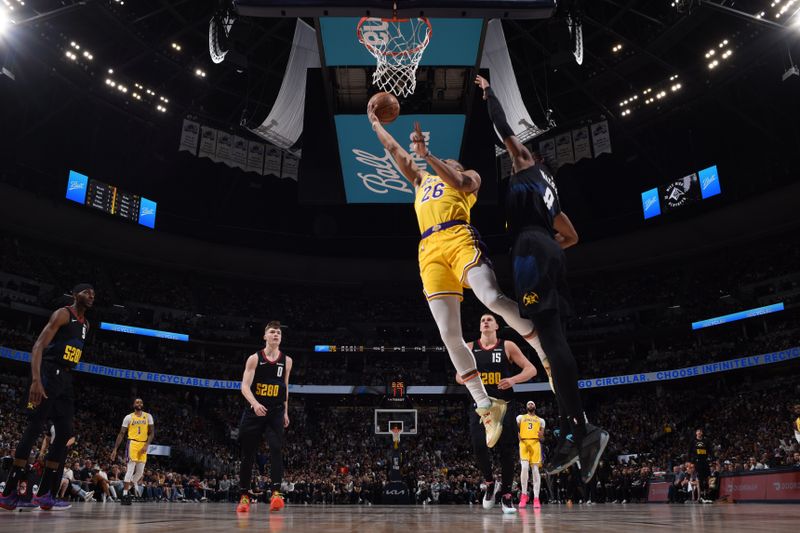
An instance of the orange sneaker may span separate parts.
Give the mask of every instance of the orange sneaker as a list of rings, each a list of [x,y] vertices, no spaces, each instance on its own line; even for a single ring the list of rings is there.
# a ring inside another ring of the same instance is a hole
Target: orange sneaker
[[[237,506],[236,511],[238,513],[248,513],[250,509],[250,496],[246,494],[242,494],[240,498],[240,502]]]
[[[284,499],[283,498],[278,491],[274,491],[270,503],[270,512],[275,512],[279,511],[285,507]]]

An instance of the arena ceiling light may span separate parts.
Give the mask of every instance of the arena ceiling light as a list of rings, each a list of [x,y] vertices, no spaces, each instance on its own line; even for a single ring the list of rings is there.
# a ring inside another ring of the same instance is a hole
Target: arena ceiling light
[[[205,78],[206,76],[206,72],[199,68],[198,67],[195,71],[195,75],[199,77]]]
[[[617,53],[621,51],[623,47],[622,44],[616,44],[616,45],[612,47],[612,52]]]
[[[704,56],[708,61],[707,66],[710,70],[716,69],[720,65],[720,61],[728,60],[732,55],[733,52],[731,47],[729,47],[729,41],[725,39],[718,43],[716,47],[709,49]]]
[[[172,42],[171,45],[172,48],[176,51],[180,52],[182,49],[181,45],[175,42]]]
[[[0,8],[0,36],[2,36],[5,31],[13,22],[8,14],[4,8]]]

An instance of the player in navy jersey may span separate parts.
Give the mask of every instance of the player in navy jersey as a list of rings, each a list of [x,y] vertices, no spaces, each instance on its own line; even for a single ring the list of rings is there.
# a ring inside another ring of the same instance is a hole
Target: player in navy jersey
[[[549,361],[550,371],[561,419],[561,441],[554,456],[550,473],[557,473],[580,460],[582,481],[586,484],[593,475],[608,440],[608,433],[601,429],[586,423],[577,382],[577,363],[566,341],[564,319],[571,313],[566,278],[565,256],[563,250],[579,242],[577,233],[566,214],[561,211],[557,188],[552,175],[533,156],[514,134],[507,122],[501,105],[485,78],[477,76],[475,82],[483,91],[490,117],[512,160],[513,173],[509,181],[505,205],[507,228],[513,239],[512,264],[516,297],[522,316],[532,320]]]
[[[240,501],[237,507],[237,512],[248,512],[252,496],[250,492],[252,471],[257,449],[265,432],[270,451],[270,473],[272,494],[270,504],[270,512],[280,511],[285,505],[280,492],[283,474],[283,461],[282,452],[284,428],[289,426],[288,407],[288,394],[289,376],[292,366],[292,359],[279,351],[282,338],[280,321],[270,321],[265,328],[264,338],[267,346],[248,357],[241,385],[241,391],[248,403],[240,422],[239,435],[242,451],[242,458],[240,472]]]
[[[527,382],[536,375],[536,369],[514,342],[498,338],[499,323],[492,313],[484,313],[480,320],[480,339],[467,343],[476,360],[476,367],[482,382],[491,397],[507,402],[511,411],[516,411],[513,401],[514,397],[513,384]],[[495,482],[483,425],[478,415],[474,410],[474,403],[468,413],[472,446],[478,460],[478,466],[484,478],[486,489],[483,500],[483,507],[488,510],[495,505],[495,493],[500,492],[502,511],[507,514],[516,512],[511,495],[519,438],[515,419],[511,415],[503,418],[503,430],[498,441],[501,466],[501,486],[497,487]],[[461,375],[456,371],[456,382],[463,383]]]
[[[66,458],[67,442],[73,435],[74,406],[72,372],[81,359],[89,327],[84,313],[93,306],[95,295],[94,289],[88,284],[79,284],[72,289],[74,301],[72,305],[55,310],[34,344],[31,354],[31,382],[27,404],[25,409],[29,422],[15,451],[13,464],[0,499],[0,508],[10,510],[26,507],[38,507],[43,510],[63,510],[72,507],[67,503],[56,499],[61,482],[61,465]],[[24,478],[31,449],[48,420],[52,420],[55,431],[55,436],[46,455],[42,478],[37,493],[30,502],[20,501],[16,490],[19,482]]]

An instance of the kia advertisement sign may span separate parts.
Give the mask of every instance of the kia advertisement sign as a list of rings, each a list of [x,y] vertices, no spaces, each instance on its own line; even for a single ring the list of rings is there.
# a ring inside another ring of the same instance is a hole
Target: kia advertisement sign
[[[393,158],[380,142],[371,127],[366,115],[335,115],[335,122],[341,164],[347,203],[414,203],[414,188],[397,166]],[[422,170],[433,172],[426,162],[414,154],[411,139],[415,121],[419,122],[430,151],[440,159],[458,159],[460,152],[465,123],[465,115],[403,115],[384,127],[414,158],[415,164]]]

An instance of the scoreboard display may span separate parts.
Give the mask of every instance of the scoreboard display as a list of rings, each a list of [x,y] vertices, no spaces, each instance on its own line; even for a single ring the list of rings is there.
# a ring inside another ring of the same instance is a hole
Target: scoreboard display
[[[102,211],[111,215],[117,216],[150,228],[154,228],[156,215],[157,203],[141,196],[121,190],[115,186],[93,179],[74,171],[70,171],[69,176],[66,198],[70,200]]]

